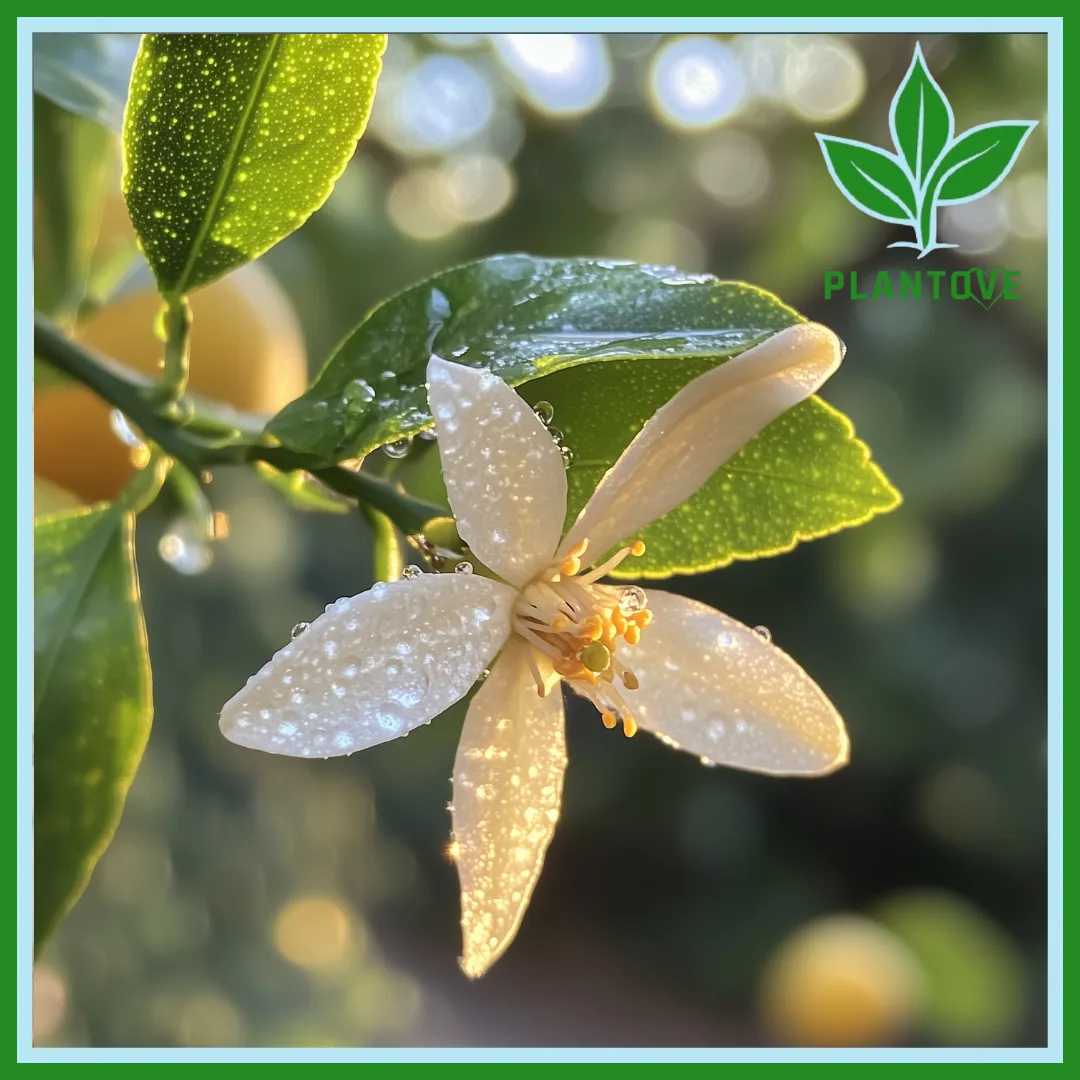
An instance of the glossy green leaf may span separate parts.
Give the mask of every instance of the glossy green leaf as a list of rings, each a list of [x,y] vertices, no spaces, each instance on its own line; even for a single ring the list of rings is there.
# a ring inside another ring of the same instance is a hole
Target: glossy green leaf
[[[152,34],[144,36],[134,67],[124,125],[125,168],[124,194],[144,251],[164,295],[178,295],[207,284],[256,257],[300,226],[325,201],[352,155],[371,111],[386,35],[370,34],[210,34]]]
[[[431,424],[425,389],[426,367],[432,352],[461,364],[489,368],[513,385],[576,366],[622,358],[707,358],[707,366],[798,320],[796,313],[766,292],[744,284],[719,281],[709,275],[686,275],[669,268],[591,259],[545,259],[515,254],[484,259],[441,273],[382,303],[337,349],[311,388],[272,420],[267,429],[290,448],[332,462],[364,454],[383,444],[415,434]]]
[[[662,578],[678,573],[697,573],[723,566],[734,560],[772,555],[791,549],[797,542],[821,537],[895,507],[901,499],[854,433],[850,420],[815,396],[778,417],[726,464],[693,497],[638,535],[647,543],[644,556],[622,563],[623,576]],[[688,382],[714,364],[702,359],[618,361],[582,367],[531,383],[520,392],[532,403],[547,401],[554,407],[553,423],[574,455],[568,473],[568,527],[604,475],[649,416]]]
[[[98,124],[56,105],[50,99],[34,94],[34,296],[36,309],[63,321],[75,316],[86,292],[107,193],[107,181],[115,150],[114,137]]]
[[[939,162],[930,185],[930,190],[937,193],[937,205],[943,205],[969,201],[983,196],[993,190],[1007,175],[1036,123],[1027,121],[1006,121],[986,124],[968,130],[955,141]]]
[[[148,738],[152,714],[151,678],[133,549],[134,515],[112,505],[40,518],[35,523],[35,752],[35,944],[38,948],[78,898],[117,825],[128,789]]]
[[[33,36],[33,92],[47,98],[63,109],[86,118],[115,133],[120,133],[131,71],[138,46],[138,34],[35,32]]]

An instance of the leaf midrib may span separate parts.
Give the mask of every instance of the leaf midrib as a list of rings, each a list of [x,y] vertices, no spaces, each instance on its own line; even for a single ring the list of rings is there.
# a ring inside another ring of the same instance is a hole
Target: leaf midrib
[[[55,634],[46,658],[41,665],[40,673],[35,664],[35,691],[34,710],[36,719],[38,710],[44,698],[60,653],[86,597],[106,550],[121,522],[122,515],[114,508],[110,508],[81,543],[85,543],[96,537],[101,537],[91,550],[94,557],[85,560],[85,568],[76,572],[73,584],[66,590],[71,602],[58,622],[63,631]]]
[[[187,292],[189,279],[197,263],[204,243],[213,227],[226,192],[235,174],[239,158],[239,151],[246,138],[256,105],[266,84],[271,66],[281,42],[282,34],[273,34],[258,69],[238,124],[226,159],[225,166],[220,175],[182,271],[172,292],[181,296]]]

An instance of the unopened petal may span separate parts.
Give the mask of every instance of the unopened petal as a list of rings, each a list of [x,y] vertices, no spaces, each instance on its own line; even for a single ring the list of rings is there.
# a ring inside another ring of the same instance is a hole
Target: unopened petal
[[[509,633],[513,589],[482,576],[429,574],[388,585],[379,583],[366,593],[334,603],[291,643],[283,648],[225,705],[220,718],[221,731],[232,742],[255,749],[292,756],[324,758],[349,754],[404,735],[430,720],[465,695],[502,646]]]
[[[566,481],[564,460],[553,438],[527,403],[494,374],[432,357],[427,370],[429,403],[435,422],[447,492],[460,535],[480,561],[511,584],[522,586],[549,563],[558,544],[566,509]]]
[[[835,372],[843,356],[843,345],[831,330],[817,324],[804,323],[788,328],[691,381],[650,418],[604,477],[559,549],[567,553],[581,540],[588,537],[590,556],[598,557],[686,501],[728,460],[770,422],[811,395]]]
[[[647,599],[654,618],[636,647],[626,651],[625,659],[638,677],[639,689],[623,694],[639,726],[675,743],[677,747],[715,763],[769,774],[810,776],[828,773],[848,763],[849,742],[843,721],[830,700],[798,664],[759,633],[702,603],[650,588]]]
[[[510,945],[525,913],[559,815],[566,758],[563,700],[559,690],[540,698],[526,660],[527,647],[512,641],[470,704],[456,758],[453,782],[453,853],[460,877],[463,944],[462,969],[473,978],[481,976]]]

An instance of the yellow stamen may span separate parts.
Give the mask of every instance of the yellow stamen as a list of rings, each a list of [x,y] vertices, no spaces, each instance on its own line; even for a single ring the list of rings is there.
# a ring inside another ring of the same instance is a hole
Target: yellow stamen
[[[633,737],[637,730],[637,725],[633,718],[626,714],[623,718],[623,725],[624,735],[628,738]]]
[[[640,641],[641,631],[639,627],[636,623],[629,623],[625,628],[623,636],[627,643],[631,645],[636,645]]]
[[[573,546],[568,553],[570,556],[579,557],[583,556],[588,547],[589,542],[586,537]]]
[[[639,688],[639,682],[635,674],[627,668],[620,674],[625,687],[630,690],[635,690]]]
[[[560,574],[566,577],[571,577],[576,575],[581,569],[581,560],[575,555],[568,555],[559,565],[559,570]]]
[[[616,725],[617,721],[615,716],[610,710],[604,710],[601,715],[602,722],[606,728],[613,729]]]
[[[628,619],[633,622],[641,629],[643,629],[650,625],[653,620],[652,612],[648,609],[643,609],[628,616]]]
[[[643,555],[645,551],[645,543],[641,540],[635,540],[630,546],[630,554],[636,557],[639,557]]]

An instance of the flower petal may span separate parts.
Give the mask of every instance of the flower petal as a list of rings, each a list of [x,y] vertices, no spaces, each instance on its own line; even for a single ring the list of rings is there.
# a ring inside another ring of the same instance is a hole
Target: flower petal
[[[812,394],[835,372],[843,356],[843,345],[832,331],[818,324],[805,323],[788,328],[689,382],[649,419],[602,480],[559,549],[563,554],[588,537],[590,557],[599,558],[622,540],[633,535],[687,500],[729,459],[771,421]]]
[[[676,743],[677,747],[716,763],[776,775],[818,775],[832,772],[849,761],[849,742],[843,721],[824,693],[791,658],[756,632],[702,603],[658,590],[648,590],[648,602],[654,618],[636,646],[620,655],[639,678],[640,689],[623,694],[639,726]]]
[[[453,851],[460,877],[463,944],[462,969],[472,978],[481,976],[510,945],[525,913],[559,815],[566,757],[562,692],[539,698],[527,664],[527,647],[512,639],[469,707],[456,758],[453,782]]]
[[[522,586],[551,561],[561,533],[566,510],[566,475],[561,452],[533,410],[502,380],[493,374],[431,357],[427,371],[429,404],[435,421],[446,489],[461,537],[483,563],[513,585]]]
[[[334,603],[299,636],[272,658],[222,709],[220,724],[223,735],[237,744],[269,752],[301,757],[330,757],[350,754],[405,734],[434,717],[465,695],[508,637],[514,592],[507,586],[480,576],[430,574],[389,585],[379,583],[366,593]]]

